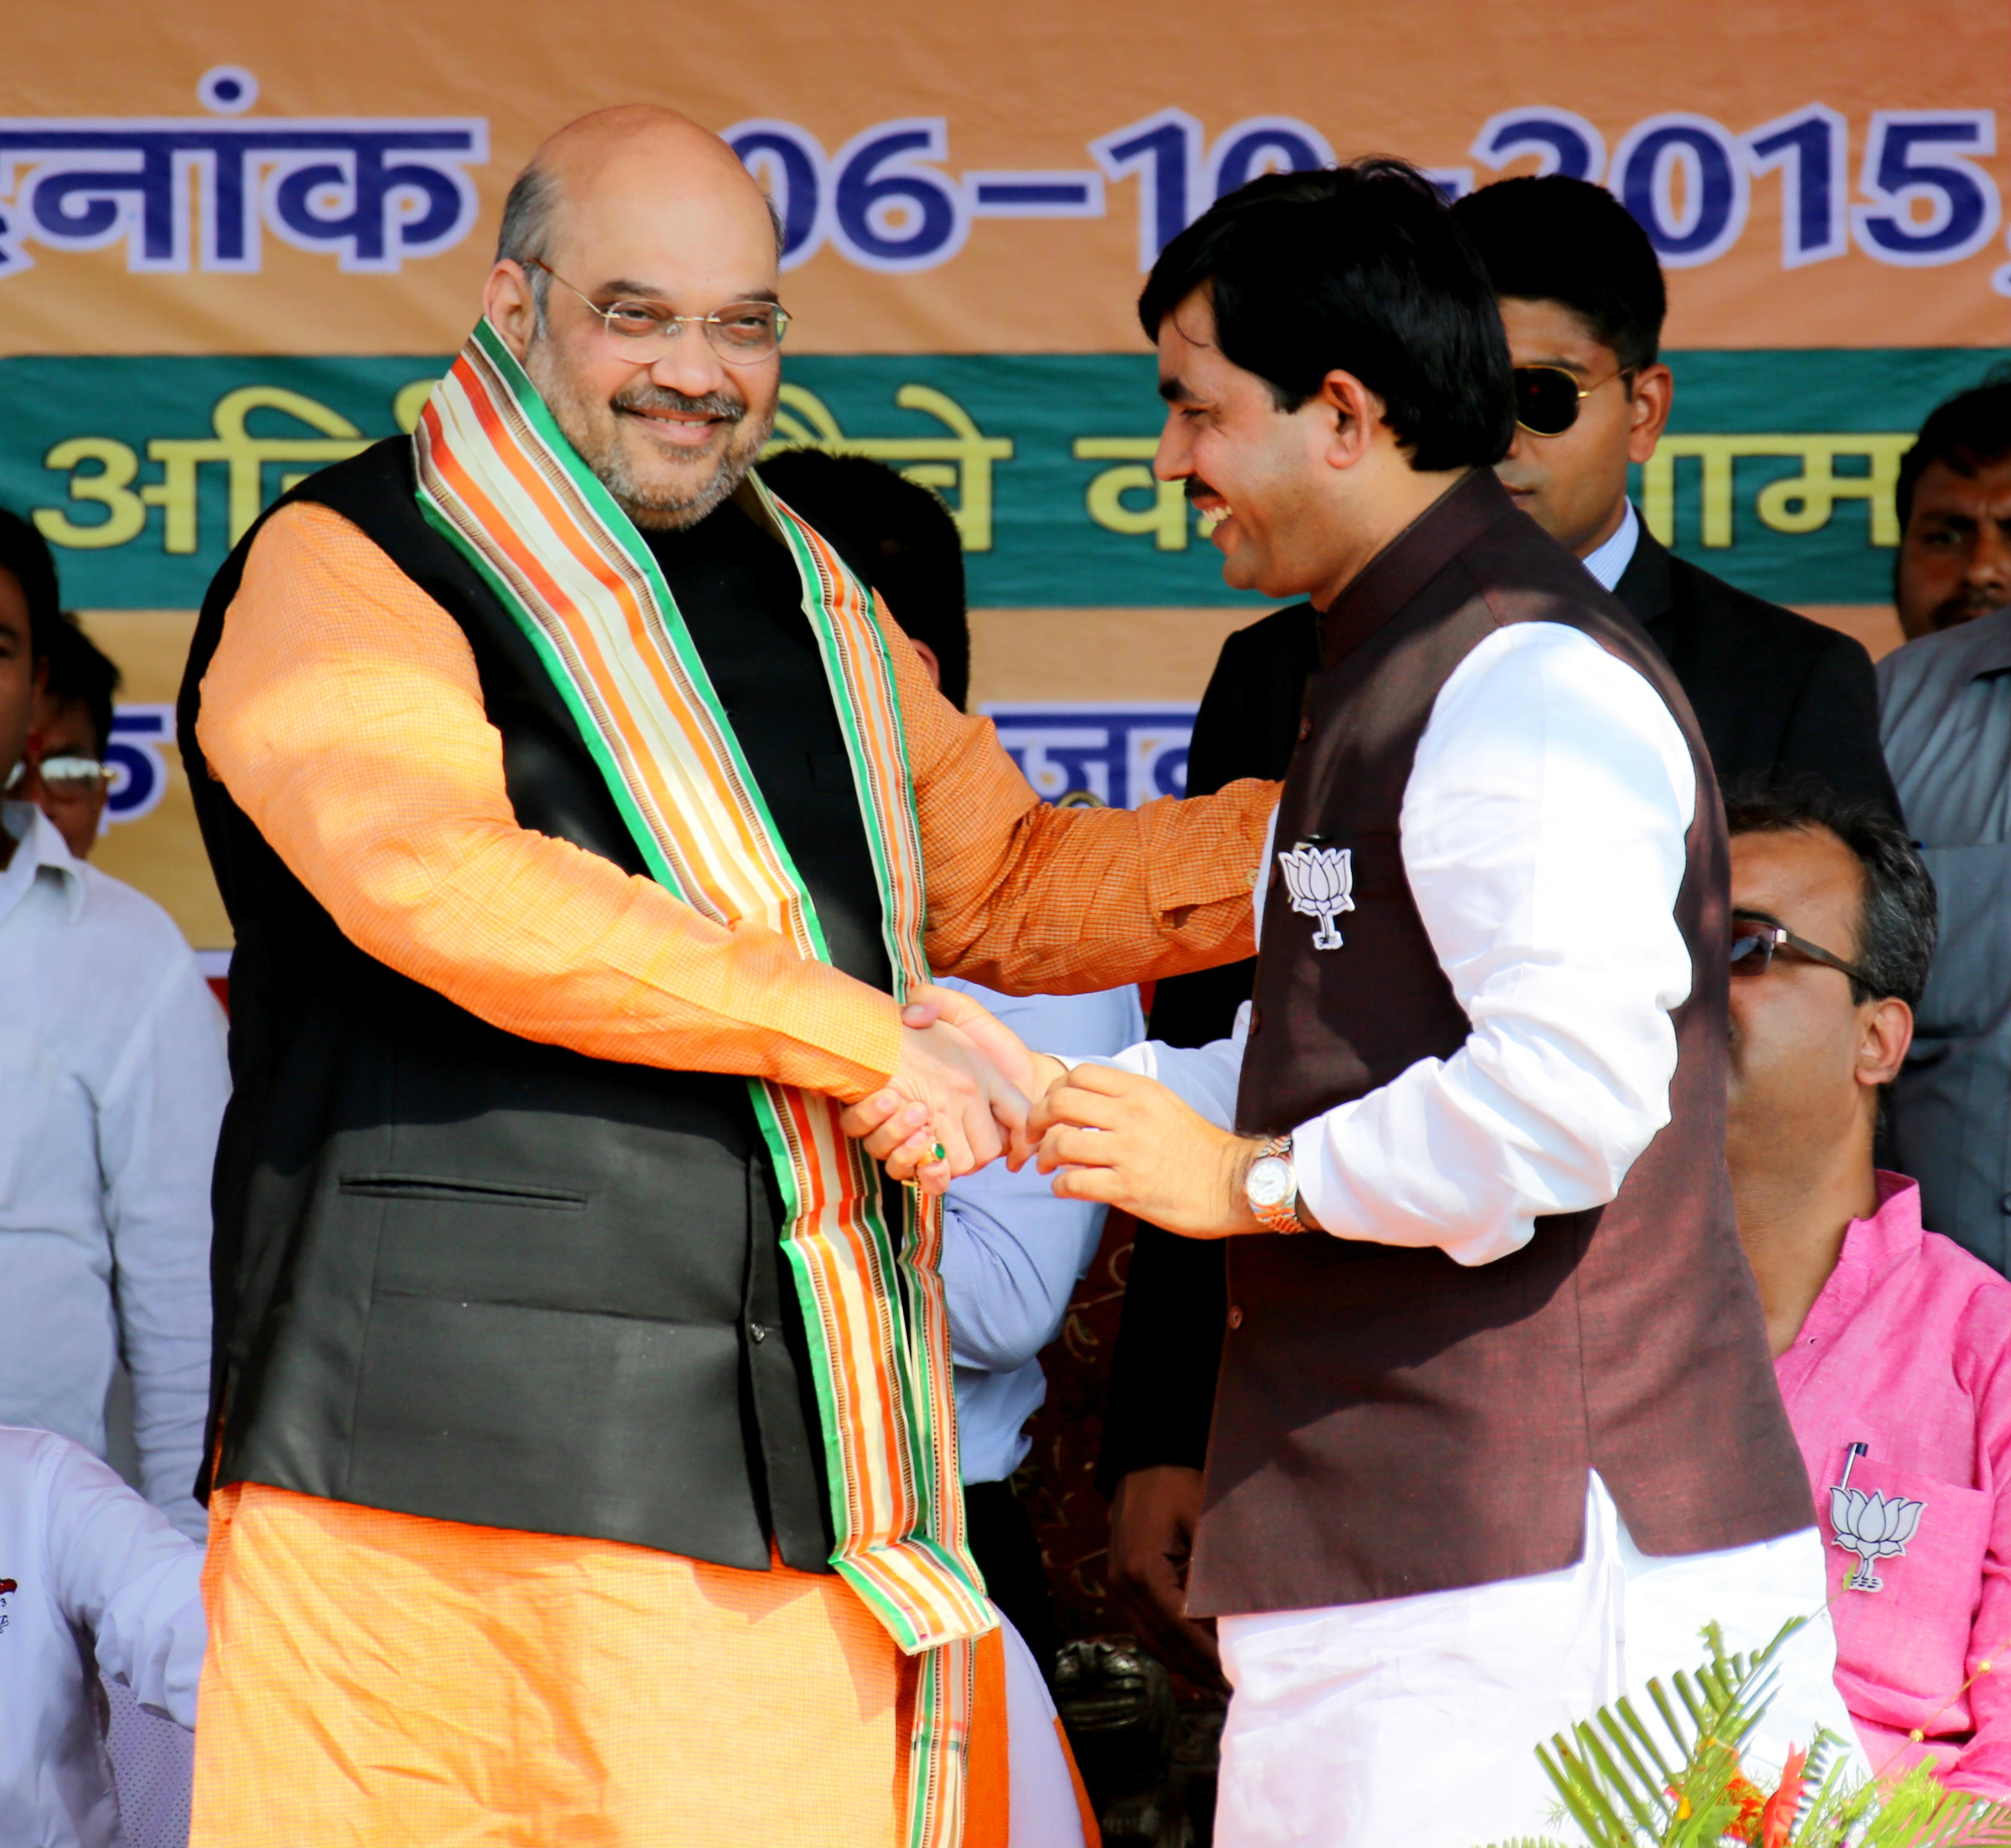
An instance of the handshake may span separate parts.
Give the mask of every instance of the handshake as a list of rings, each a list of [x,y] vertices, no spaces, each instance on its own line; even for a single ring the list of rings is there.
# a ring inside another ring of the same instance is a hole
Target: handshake
[[[1243,1175],[1261,1144],[1216,1127],[1155,1080],[1091,1063],[1070,1068],[1055,1056],[1032,1050],[978,1002],[959,992],[923,985],[903,1009],[901,1059],[887,1083],[842,1112],[841,1124],[895,1180],[912,1181],[932,1194],[1002,1155],[1016,1173],[1033,1160],[1059,1197],[1104,1203],[1187,1237],[1215,1237],[1262,1230],[1244,1197]]]

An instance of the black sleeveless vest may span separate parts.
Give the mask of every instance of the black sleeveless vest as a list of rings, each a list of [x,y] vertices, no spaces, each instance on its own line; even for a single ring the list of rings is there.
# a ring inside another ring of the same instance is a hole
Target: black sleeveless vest
[[[1774,1380],[1757,1289],[1735,1232],[1724,1156],[1728,906],[1724,823],[1708,755],[1680,686],[1644,632],[1481,470],[1450,490],[1346,589],[1322,621],[1322,668],[1308,682],[1305,730],[1280,799],[1278,847],[1312,839],[1352,852],[1354,910],[1341,915],[1342,948],[1319,949],[1272,863],[1237,1114],[1244,1134],[1276,1135],[1390,1082],[1422,1058],[1451,1056],[1471,1032],[1420,917],[1403,867],[1401,814],[1417,746],[1444,682],[1472,649],[1505,624],[1537,620],[1575,628],[1642,675],[1661,698],[1689,745],[1697,792],[1675,917],[1692,956],[1692,988],[1672,1017],[1678,1048],[1670,1115],[1605,1208],[1539,1219],[1529,1245],[1488,1264],[1463,1268],[1436,1248],[1397,1248],[1324,1236],[1248,1236],[1228,1241],[1229,1315],[1188,1601],[1196,1615],[1325,1607],[1494,1582],[1562,1568],[1580,1558],[1588,1471],[1597,1470],[1643,1551],[1690,1555],[1769,1539],[1810,1525],[1807,1481]]]
[[[774,1544],[790,1566],[827,1570],[831,1540],[820,1433],[799,1312],[778,1246],[781,1200],[742,1079],[603,1062],[514,1037],[390,970],[351,944],[209,773],[196,735],[203,680],[258,528],[252,529],[214,581],[200,618],[180,700],[179,736],[206,844],[233,924],[231,1058],[235,1084],[215,1170],[212,1458],[215,1483],[254,1480],[329,1498],[462,1522],[616,1540],[739,1568],[765,1568]],[[643,864],[564,705],[514,621],[415,504],[410,441],[395,438],[315,475],[281,500],[323,504],[354,523],[460,625],[475,653],[487,717],[501,735],[508,794],[519,823],[642,874]],[[870,871],[840,867],[853,891]]]

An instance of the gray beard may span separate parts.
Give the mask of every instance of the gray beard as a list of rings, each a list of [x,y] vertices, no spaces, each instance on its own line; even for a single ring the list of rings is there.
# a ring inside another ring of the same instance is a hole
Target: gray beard
[[[751,472],[769,436],[772,419],[761,425],[749,429],[743,422],[710,479],[695,493],[682,495],[647,486],[636,480],[625,453],[618,448],[599,458],[587,458],[594,473],[639,529],[679,530],[696,525],[731,497]]]
[[[577,415],[582,402],[562,372],[539,361],[547,356],[545,340],[533,340],[526,367],[545,402],[583,461],[639,529],[671,531],[698,524],[732,496],[753,469],[773,429],[773,415],[755,420],[744,406],[719,396],[696,400],[647,384],[625,391],[610,402],[616,417],[624,407],[653,403],[735,417],[728,444],[710,478],[693,492],[679,493],[641,482],[620,443],[610,441],[604,450],[585,439],[586,419]]]

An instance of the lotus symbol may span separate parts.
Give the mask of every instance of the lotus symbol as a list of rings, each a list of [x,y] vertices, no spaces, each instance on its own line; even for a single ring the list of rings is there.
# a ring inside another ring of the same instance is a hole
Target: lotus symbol
[[[1859,1563],[1846,1579],[1846,1587],[1873,1593],[1882,1589],[1885,1583],[1873,1569],[1878,1560],[1904,1554],[1907,1541],[1914,1537],[1925,1503],[1896,1496],[1888,1499],[1876,1490],[1870,1494],[1838,1484],[1830,1489],[1831,1515],[1835,1545],[1858,1556]]]
[[[1324,950],[1343,947],[1343,938],[1333,921],[1340,913],[1353,911],[1351,849],[1319,847],[1304,840],[1291,849],[1278,854],[1294,912],[1318,919],[1319,926],[1312,940],[1314,948]]]

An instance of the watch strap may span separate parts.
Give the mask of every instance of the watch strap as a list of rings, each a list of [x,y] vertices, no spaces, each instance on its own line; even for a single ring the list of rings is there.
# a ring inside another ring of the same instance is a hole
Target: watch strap
[[[1296,1212],[1298,1196],[1296,1187],[1288,1200],[1273,1205],[1262,1205],[1245,1195],[1253,1215],[1269,1230],[1282,1234],[1301,1234],[1308,1229]],[[1251,1165],[1267,1159],[1283,1159],[1296,1173],[1292,1137],[1287,1134],[1274,1137],[1264,1144]]]

